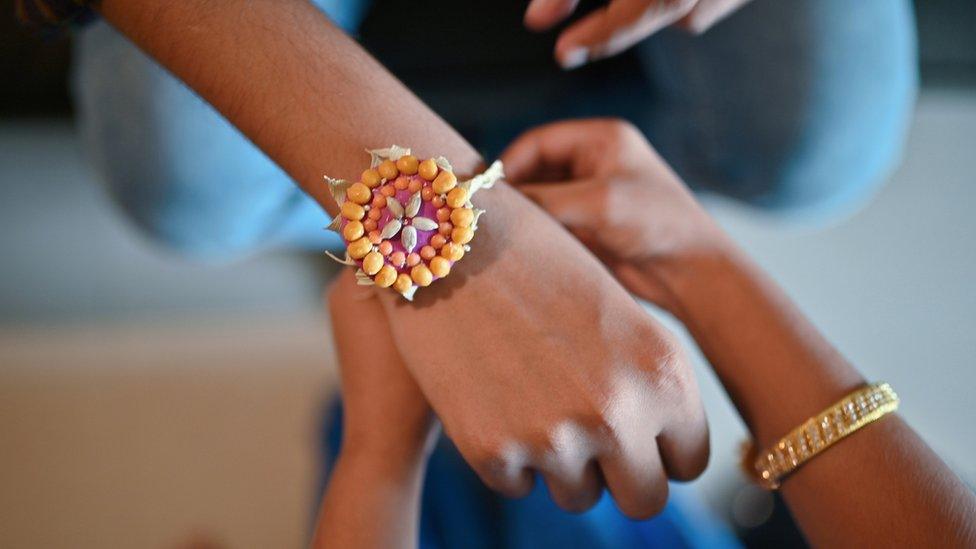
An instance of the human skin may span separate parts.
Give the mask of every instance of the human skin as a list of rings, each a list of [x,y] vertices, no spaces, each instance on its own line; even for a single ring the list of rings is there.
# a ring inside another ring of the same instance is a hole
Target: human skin
[[[701,34],[750,0],[612,0],[561,30],[554,49],[555,59],[566,69],[573,69],[587,63],[618,54],[668,26],[674,25],[696,34]],[[576,11],[580,0],[532,0],[526,10],[524,18],[525,25],[532,30],[545,31],[562,22]]]
[[[778,287],[717,227],[681,182],[634,127],[616,120],[589,120],[557,123],[533,129],[516,140],[503,155],[513,182],[590,246],[632,292],[667,309],[685,324],[715,370],[760,447],[766,447],[864,382],[859,372],[839,354]],[[781,484],[784,499],[812,546],[905,546],[973,547],[976,543],[976,497],[900,417],[890,415],[858,431],[804,465]]]
[[[578,511],[596,502],[604,481],[629,516],[645,517],[660,511],[667,497],[667,478],[693,479],[705,466],[708,454],[707,428],[695,381],[687,361],[670,334],[646,315],[627,293],[578,242],[529,201],[503,183],[476,196],[475,203],[486,210],[472,249],[447,279],[421,291],[413,305],[386,291],[381,297],[393,337],[403,359],[461,453],[489,486],[515,496],[529,491],[535,469],[544,476],[558,504]],[[363,149],[396,144],[411,146],[419,157],[446,155],[460,176],[474,174],[483,163],[473,148],[312,6],[301,0],[144,0],[140,1],[104,0],[100,9],[107,20],[202,96],[289,173],[302,188],[333,214],[337,211],[321,175],[355,178],[365,166]],[[428,32],[436,36],[437,18],[430,17]]]
[[[861,375],[837,353],[784,294],[723,233],[633,127],[613,120],[585,120],[547,125],[524,134],[504,154],[516,182],[585,241],[635,293],[664,307],[685,323],[715,369],[760,446],[767,445],[862,383]],[[781,493],[812,546],[972,547],[976,542],[976,497],[897,415],[889,415],[859,430],[808,462],[784,481]],[[385,371],[383,376],[361,376],[361,382],[346,388],[346,398],[373,393],[368,383],[382,384],[388,400],[407,412],[402,417],[422,419],[399,424],[404,433],[414,433],[392,451],[381,427],[385,420],[361,413],[355,432],[374,433],[376,445],[415,468],[428,424],[417,388],[408,377]],[[410,492],[356,511],[378,520],[394,515],[389,528],[404,530],[393,507],[403,501],[403,513],[412,514],[420,484],[408,482],[412,469],[384,463],[376,469],[400,471],[400,483]],[[330,502],[369,504],[363,494],[384,493],[391,481],[381,473],[375,477],[360,477],[349,497],[326,499]],[[353,489],[338,468],[328,493]],[[370,547],[373,533],[360,532],[357,546]],[[360,469],[366,470],[375,456],[359,455],[348,460],[363,460]],[[319,526],[320,533],[338,529],[339,521]],[[413,547],[415,536],[400,542]],[[399,364],[394,356],[382,364]],[[349,364],[342,363],[344,380]]]
[[[334,341],[339,361],[344,408],[343,441],[324,496],[312,547],[394,548],[415,546],[418,536],[420,497],[426,455],[434,425],[432,411],[399,355],[391,337],[385,313],[374,291],[356,285],[352,270],[346,269],[328,291],[328,306],[332,320]]]

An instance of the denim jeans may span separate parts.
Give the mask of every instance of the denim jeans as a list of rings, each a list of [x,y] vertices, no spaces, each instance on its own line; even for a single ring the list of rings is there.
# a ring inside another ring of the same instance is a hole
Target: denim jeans
[[[507,140],[529,125],[570,116],[613,115],[626,117],[641,128],[661,154],[695,190],[721,194],[791,216],[824,216],[852,209],[872,194],[898,160],[912,111],[917,84],[914,20],[909,0],[757,0],[698,38],[671,29],[647,40],[623,57],[567,74],[554,69],[549,58],[552,37],[533,38],[515,28],[523,2],[473,3],[445,2],[439,12],[443,30],[465,25],[442,19],[490,6],[499,16],[508,35],[492,44],[477,36],[453,39],[452,48],[433,49],[421,40],[415,54],[398,44],[384,51],[384,32],[369,40],[371,50],[481,150],[495,155]],[[84,146],[111,194],[136,225],[153,238],[184,253],[203,258],[224,258],[274,246],[321,248],[339,243],[322,229],[329,221],[281,170],[207,104],[103,22],[95,22],[77,33],[74,90]],[[318,1],[320,7],[348,32],[355,32],[369,11],[368,2]],[[412,78],[411,62],[422,67],[450,54],[463,77],[438,79],[444,86],[423,85],[431,79]],[[489,84],[468,85],[475,73],[490,75]],[[510,59],[500,44],[517,44]]]

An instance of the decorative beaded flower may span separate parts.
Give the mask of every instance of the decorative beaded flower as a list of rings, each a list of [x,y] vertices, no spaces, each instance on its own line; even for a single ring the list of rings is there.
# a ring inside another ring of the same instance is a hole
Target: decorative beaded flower
[[[410,301],[418,287],[428,287],[433,281],[447,276],[455,263],[463,257],[477,229],[478,219],[484,211],[473,206],[470,199],[478,190],[490,187],[503,176],[502,163],[496,160],[485,172],[465,181],[458,182],[448,161],[442,157],[420,161],[407,149],[394,145],[386,149],[369,150],[372,166],[363,172],[358,183],[325,177],[340,208],[340,215],[336,216],[328,228],[341,234],[347,244],[345,260],[329,255],[344,264],[358,266],[357,279],[360,285],[376,285],[383,288],[391,286]]]

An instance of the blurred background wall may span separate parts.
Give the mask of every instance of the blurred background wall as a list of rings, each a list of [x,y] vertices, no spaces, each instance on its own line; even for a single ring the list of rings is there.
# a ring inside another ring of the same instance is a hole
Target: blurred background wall
[[[209,543],[234,547],[299,547],[304,543],[318,489],[319,431],[323,406],[336,387],[328,323],[321,309],[321,291],[334,269],[320,255],[279,252],[227,264],[204,265],[185,262],[143,239],[112,205],[86,164],[73,131],[68,90],[70,39],[35,36],[13,22],[11,1],[0,2],[0,434],[0,547],[168,547]],[[790,224],[721,201],[708,204],[724,225],[778,278],[843,352],[872,378],[887,379],[903,394],[905,416],[971,486],[976,480],[975,408],[970,389],[976,385],[976,247],[976,25],[976,6],[969,0],[918,1],[923,88],[903,164],[872,203],[856,214],[825,227]],[[736,469],[737,447],[745,432],[713,376],[699,364],[713,428],[713,464],[696,484],[717,511],[746,531],[762,530],[771,503],[747,487]],[[793,540],[785,533],[769,531],[764,540]]]

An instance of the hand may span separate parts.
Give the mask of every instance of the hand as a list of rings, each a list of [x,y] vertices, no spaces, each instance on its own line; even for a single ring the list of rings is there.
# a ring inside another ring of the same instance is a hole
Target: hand
[[[373,289],[357,286],[352,270],[344,269],[329,291],[328,301],[339,362],[343,397],[344,415],[342,453],[349,455],[380,455],[389,460],[400,459],[411,463],[416,461],[433,429],[434,419],[429,405],[403,363],[391,337],[385,313]]]
[[[731,246],[727,238],[670,168],[654,151],[638,130],[628,123],[612,119],[589,119],[553,123],[530,130],[514,141],[502,155],[508,176],[523,192],[564,225],[600,258],[629,291],[682,317],[679,300],[669,285],[668,273],[686,263]]]
[[[566,69],[572,69],[591,61],[616,55],[662,29],[673,24],[697,34],[702,33],[746,3],[749,0],[610,0],[607,6],[598,9],[572,24],[560,33],[555,49],[556,60]],[[546,30],[568,18],[576,9],[579,0],[531,0],[524,17],[526,27],[539,31]]]
[[[534,470],[543,474],[557,505],[578,512],[598,501],[604,480],[623,511],[633,517],[644,518],[661,510],[667,498],[667,478],[690,479],[701,473],[708,459],[707,426],[691,366],[671,334],[650,318],[581,245],[530,202],[503,183],[478,195],[476,203],[487,210],[469,253],[449,277],[418,293],[413,304],[390,292],[380,293],[398,349],[453,442],[487,485],[510,496],[524,495],[532,486]]]

